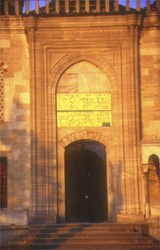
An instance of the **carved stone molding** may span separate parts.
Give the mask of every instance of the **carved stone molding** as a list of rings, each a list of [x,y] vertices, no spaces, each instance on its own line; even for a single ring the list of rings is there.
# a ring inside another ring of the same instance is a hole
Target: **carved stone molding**
[[[95,64],[96,65],[102,69],[107,75],[110,81],[111,82],[113,83],[112,86],[115,86],[116,82],[116,73],[111,66],[107,63],[101,58],[100,59],[99,55],[91,54],[87,55],[84,53],[73,53],[69,55],[66,55],[60,59],[58,63],[52,68],[51,78],[49,82],[50,84],[51,82],[52,86],[56,87],[57,84],[59,79],[64,72],[64,69],[66,69],[73,64],[85,60],[83,61],[88,61]]]
[[[149,144],[153,145],[156,144],[160,144],[160,137],[158,136],[147,136],[149,137],[144,137],[141,142],[143,144]]]
[[[83,131],[80,131],[73,133],[69,135],[68,135],[59,141],[60,144],[64,147],[65,147],[71,143],[78,140],[88,139],[95,140],[103,144],[107,143],[105,142],[110,140],[103,135],[103,137],[100,133],[93,131],[81,130]]]

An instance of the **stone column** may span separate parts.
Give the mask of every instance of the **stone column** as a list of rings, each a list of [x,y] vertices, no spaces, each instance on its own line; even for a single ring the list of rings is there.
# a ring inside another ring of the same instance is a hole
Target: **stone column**
[[[129,25],[126,33],[128,37],[126,39],[122,44],[123,57],[122,58],[122,75],[123,79],[122,84],[122,98],[123,108],[122,112],[123,140],[123,155],[124,153],[123,162],[124,183],[125,189],[124,187],[123,201],[125,209],[123,211],[123,215],[122,213],[118,215],[118,220],[127,220],[129,221],[133,219],[139,221],[144,220],[141,211],[140,181],[139,183],[140,167],[140,140],[139,117],[139,91],[138,84],[139,86],[138,73],[138,43],[139,31],[137,25]],[[130,74],[127,73],[130,72]]]
[[[32,192],[30,212],[30,220],[36,222],[37,220],[42,221],[49,221],[55,222],[56,220],[57,209],[56,204],[57,204],[56,189],[57,189],[56,185],[56,146],[55,140],[56,136],[55,121],[55,111],[53,111],[53,107],[55,107],[55,96],[52,91],[52,88],[47,87],[49,86],[46,75],[47,56],[43,46],[38,39],[37,36],[38,31],[36,25],[36,20],[34,17],[30,17],[24,20],[29,45],[30,55],[30,82],[31,104],[31,188]]]
[[[36,130],[35,122],[36,118],[36,111],[35,107],[36,105],[35,92],[34,94],[35,86],[35,39],[35,28],[36,30],[35,24],[35,20],[34,18],[30,18],[26,24],[26,29],[29,47],[30,59],[30,92],[31,112],[31,159],[31,203],[30,207],[29,216],[34,217],[34,216],[36,213],[36,191],[37,187],[36,182],[36,136],[35,138]]]

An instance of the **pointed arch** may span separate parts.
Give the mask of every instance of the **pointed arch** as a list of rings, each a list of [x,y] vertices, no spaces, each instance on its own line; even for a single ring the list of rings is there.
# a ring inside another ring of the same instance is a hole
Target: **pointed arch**
[[[116,74],[114,70],[110,64],[102,59],[102,58],[97,55],[93,54],[88,54],[90,55],[84,54],[78,54],[72,53],[74,54],[66,55],[57,62],[52,69],[51,74],[51,78],[49,82],[52,86],[51,87],[56,94],[56,91],[59,80],[65,71],[74,64],[82,61],[86,61],[91,63],[98,67],[106,74],[111,84],[110,89],[113,90],[113,89],[116,84],[116,78],[117,80]]]

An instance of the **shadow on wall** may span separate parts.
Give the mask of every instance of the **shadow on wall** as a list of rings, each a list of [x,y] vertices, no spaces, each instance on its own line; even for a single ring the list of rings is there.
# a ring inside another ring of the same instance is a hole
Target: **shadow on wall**
[[[52,223],[51,219],[53,216],[57,216],[57,193],[63,193],[63,187],[61,183],[57,183],[57,178],[56,173],[57,169],[55,157],[55,153],[52,146],[43,142],[44,138],[37,138],[32,131],[29,135],[28,129],[20,128],[19,129],[13,128],[9,128],[9,123],[3,123],[2,128],[2,144],[10,148],[11,150],[11,155],[8,164],[8,208],[10,212],[6,210],[5,213],[1,213],[0,219],[3,224],[21,224],[23,220],[18,216],[26,210],[25,221],[40,223],[44,222],[43,217],[47,221]],[[122,196],[122,163],[120,160],[116,166],[111,161],[106,169],[109,169],[108,188],[108,203],[110,207],[109,218],[110,221],[116,221],[116,214],[122,210],[123,201]],[[58,197],[60,205],[65,201],[60,199],[62,198]],[[64,221],[64,218],[59,217],[58,220],[60,222]],[[31,148],[28,142],[30,139],[31,134]],[[35,216],[37,220],[33,220]],[[22,223],[26,225],[26,222]],[[28,209],[29,215],[27,212]]]
[[[56,179],[54,157],[53,149],[48,145],[46,145],[41,141],[45,138],[38,138],[26,128],[28,124],[24,122],[16,121],[11,123],[9,122],[3,122],[0,126],[1,140],[2,150],[0,153],[8,158],[7,173],[6,185],[7,187],[7,202],[5,208],[1,209],[0,220],[1,225],[15,224],[20,225],[26,224],[35,217],[52,217],[56,212],[54,202],[56,205]],[[13,109],[13,113],[16,120],[16,111]],[[28,114],[26,114],[27,122],[29,122]]]
[[[0,197],[1,199],[5,199],[5,206],[1,207],[0,220],[1,225],[16,224],[22,225],[23,224],[27,224],[28,220],[28,208],[30,204],[30,188],[31,190],[30,181],[30,151],[29,134],[29,130],[24,126],[24,122],[18,121],[19,115],[15,113],[14,110],[10,113],[10,117],[15,117],[15,121],[12,120],[8,122],[4,122],[0,124],[0,129],[1,139],[0,137],[1,145],[1,152],[0,150],[1,157],[6,157],[7,159],[6,171],[7,175],[5,180],[6,181],[0,184],[4,186],[0,188],[5,191],[5,197]],[[28,117],[28,114],[22,114],[27,117]],[[2,205],[4,202],[1,202]]]
[[[57,177],[56,170],[57,172],[56,158],[55,149],[56,145],[53,147],[49,141],[48,144],[45,140],[45,136],[36,136],[32,131],[31,134],[31,181],[31,197],[30,202],[29,219],[29,223],[51,223],[55,222],[56,217],[57,213]],[[41,121],[42,123],[46,121]],[[43,124],[42,127],[43,130]],[[37,122],[38,124],[38,119]]]
[[[116,221],[117,218],[116,217],[117,213],[119,213],[122,211],[123,207],[123,202],[122,189],[122,185],[123,187],[124,183],[122,183],[122,161],[119,161],[118,164],[114,164],[111,162],[109,162],[109,167],[108,165],[109,171],[109,175],[110,183],[108,184],[109,190],[108,189],[110,200],[110,213],[109,215],[111,219],[111,221]]]

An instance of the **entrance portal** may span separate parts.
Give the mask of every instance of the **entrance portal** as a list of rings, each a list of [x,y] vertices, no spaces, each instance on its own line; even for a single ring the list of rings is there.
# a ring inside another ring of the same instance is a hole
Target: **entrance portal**
[[[107,221],[107,206],[106,177],[106,173],[105,150],[104,145],[94,141],[88,140],[82,140],[72,143],[66,147],[65,154],[65,200],[66,222],[90,222]]]

